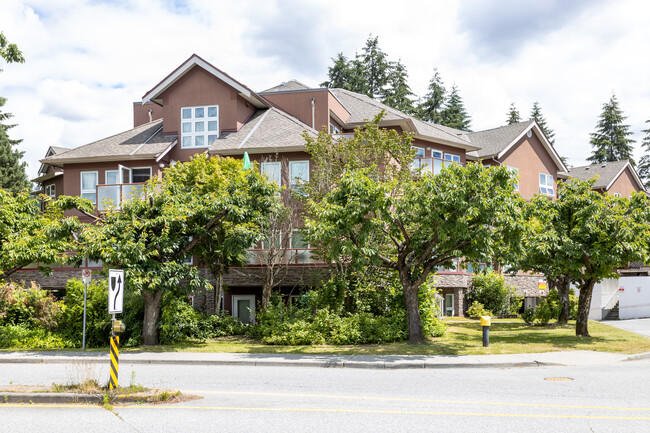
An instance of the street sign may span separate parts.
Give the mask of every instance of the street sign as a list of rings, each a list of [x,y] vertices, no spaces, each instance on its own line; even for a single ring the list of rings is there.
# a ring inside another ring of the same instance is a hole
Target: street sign
[[[90,284],[91,282],[91,270],[87,269],[83,269],[85,270],[82,270],[82,280],[83,284]]]
[[[109,314],[122,313],[123,309],[123,300],[125,280],[124,279],[124,271],[120,270],[110,269],[108,277],[109,299]]]

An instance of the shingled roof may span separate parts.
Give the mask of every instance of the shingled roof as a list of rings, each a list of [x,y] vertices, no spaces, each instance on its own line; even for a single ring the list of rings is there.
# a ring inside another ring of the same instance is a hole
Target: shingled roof
[[[616,179],[622,174],[626,167],[629,167],[635,179],[643,191],[645,189],[636,172],[628,159],[619,161],[594,164],[586,166],[574,167],[570,168],[568,171],[569,176],[583,181],[599,176],[594,186],[594,189],[601,189],[605,190],[609,189]]]
[[[251,153],[258,153],[274,151],[305,150],[305,141],[302,135],[304,131],[313,136],[317,136],[318,132],[295,118],[278,109],[272,108],[257,110],[246,123],[237,131],[224,134],[211,145],[209,152],[213,154],[238,154],[247,151]]]
[[[515,140],[524,133],[524,131],[535,121],[526,121],[487,130],[469,133],[468,136],[471,142],[480,148],[477,152],[477,157],[482,158],[491,157],[497,155]]]
[[[56,166],[60,166],[65,163],[71,163],[89,161],[105,161],[155,158],[167,149],[178,138],[174,136],[164,136],[162,130],[162,118],[112,136],[61,153],[57,153],[41,160],[42,163]]]
[[[260,92],[261,94],[266,93],[289,91],[310,90],[314,89],[296,80],[289,80],[291,81],[284,82],[278,85]]]

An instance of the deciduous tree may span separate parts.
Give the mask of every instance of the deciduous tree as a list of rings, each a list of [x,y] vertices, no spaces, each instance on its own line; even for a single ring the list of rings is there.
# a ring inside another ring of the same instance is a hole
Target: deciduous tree
[[[469,164],[466,168],[453,163],[436,176],[425,174],[417,179],[407,172],[410,162],[396,159],[387,166],[377,165],[366,167],[354,166],[362,160],[351,158],[354,163],[349,166],[342,165],[341,175],[323,176],[330,189],[308,197],[306,201],[308,214],[305,222],[310,238],[325,258],[346,257],[358,268],[365,266],[375,266],[391,270],[399,276],[407,311],[409,343],[420,344],[425,342],[419,310],[418,291],[437,266],[449,266],[454,258],[465,257],[470,261],[480,261],[493,256],[498,242],[516,242],[521,229],[519,197],[513,193],[515,180],[505,167],[486,169],[478,164]],[[371,148],[401,149],[400,156],[410,152],[411,138],[391,130],[379,129],[377,118],[363,129],[356,130],[355,139]],[[310,151],[321,144],[329,145],[329,139],[322,134],[307,145]],[[335,164],[333,174],[338,172]]]

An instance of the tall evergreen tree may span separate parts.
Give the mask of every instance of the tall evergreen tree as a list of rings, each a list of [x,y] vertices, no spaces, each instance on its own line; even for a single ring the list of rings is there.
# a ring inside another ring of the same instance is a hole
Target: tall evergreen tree
[[[20,140],[12,140],[8,134],[8,130],[16,125],[6,125],[5,122],[13,116],[9,113],[3,113],[0,109],[0,187],[7,190],[17,193],[30,186],[25,170],[26,163],[20,161],[24,153],[13,148],[22,141]],[[0,31],[0,56],[8,63],[24,63],[24,58],[22,53],[15,44],[9,44],[4,34]],[[7,99],[0,97],[0,108],[4,106]]]
[[[385,88],[388,84],[389,63],[387,59],[387,55],[379,48],[378,41],[378,35],[374,38],[370,35],[362,52],[358,59],[363,67],[365,82],[365,89],[364,93],[372,98],[380,98]]]
[[[507,124],[510,125],[521,122],[521,117],[513,102],[510,107],[507,113]]]
[[[429,83],[428,90],[429,92],[425,95],[423,100],[418,104],[417,111],[417,117],[425,121],[431,122],[439,124],[442,122],[442,113],[444,106],[446,91],[437,69],[434,69],[434,74]]]
[[[382,102],[407,114],[413,114],[415,111],[413,100],[412,98],[414,95],[407,82],[408,74],[404,65],[400,61],[396,62],[390,62],[388,76],[388,86],[384,89],[382,97]]]
[[[471,118],[468,114],[464,106],[463,102],[456,85],[454,85],[447,101],[444,109],[441,113],[441,120],[440,124],[446,126],[457,129],[466,131],[470,131]]]
[[[645,150],[645,154],[641,159],[638,166],[638,171],[641,178],[647,188],[650,188],[650,128],[641,131],[645,133],[645,135],[642,142],[642,146]],[[645,122],[646,123],[650,123],[650,119]]]
[[[623,114],[613,93],[608,103],[603,104],[603,110],[597,125],[597,131],[591,134],[590,144],[592,145],[593,149],[592,155],[587,159],[595,163],[609,162],[627,159],[635,165],[632,155],[633,148],[632,144],[636,141],[627,137],[633,133],[629,130],[629,125],[623,124],[626,118]]]
[[[541,114],[541,109],[538,102],[534,101],[531,113],[531,120],[535,120],[540,127],[551,144],[555,145],[554,135],[554,131],[548,127],[545,117]]]
[[[342,53],[338,53],[336,58],[332,58],[333,64],[332,66],[328,68],[328,80],[320,84],[320,86],[330,88],[341,88],[359,93],[363,93],[365,87],[362,66],[358,60],[348,60]]]

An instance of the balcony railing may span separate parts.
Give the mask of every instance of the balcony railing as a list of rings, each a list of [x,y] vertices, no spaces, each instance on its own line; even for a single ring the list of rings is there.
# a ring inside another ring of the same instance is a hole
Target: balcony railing
[[[289,248],[284,252],[279,250],[274,260],[274,264],[288,264],[292,265],[301,264],[323,263],[320,261],[316,260],[311,257],[313,248]],[[267,263],[268,249],[254,249],[247,249],[247,264],[252,265],[263,265]]]
[[[123,202],[136,198],[141,199],[143,192],[144,183],[133,183],[131,184],[103,184],[97,185],[97,201],[96,206],[99,211],[104,211],[110,208],[116,209],[120,209]]]

